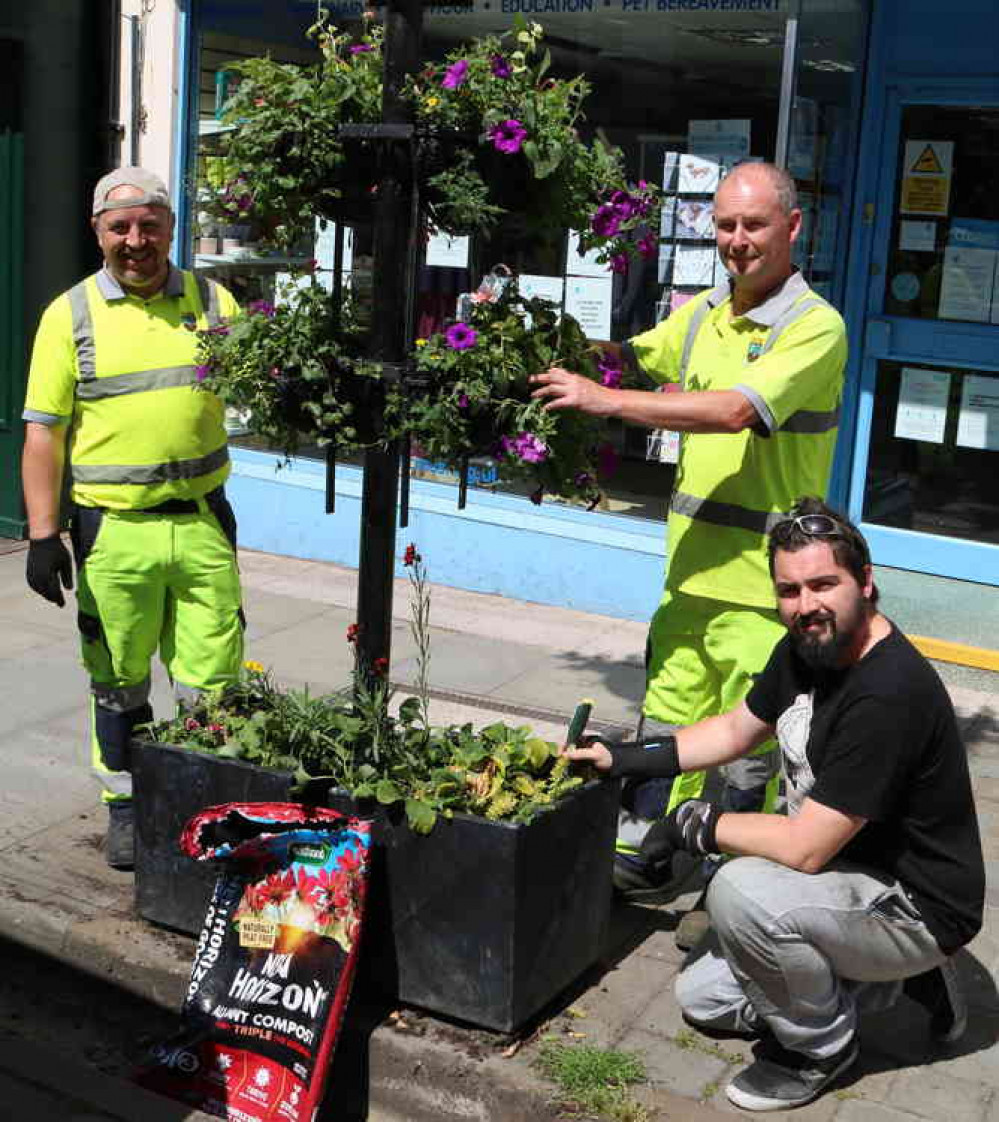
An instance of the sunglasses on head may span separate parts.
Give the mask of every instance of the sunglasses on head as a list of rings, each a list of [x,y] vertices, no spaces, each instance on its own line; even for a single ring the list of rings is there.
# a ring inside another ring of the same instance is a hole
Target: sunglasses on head
[[[845,537],[843,527],[834,519],[827,515],[818,513],[795,516],[791,516],[777,523],[773,528],[772,533],[776,536],[786,536],[790,528],[795,528],[805,535],[811,537]]]

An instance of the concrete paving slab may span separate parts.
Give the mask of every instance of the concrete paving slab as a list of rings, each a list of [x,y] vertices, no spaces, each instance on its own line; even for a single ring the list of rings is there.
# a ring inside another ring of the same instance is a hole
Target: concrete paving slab
[[[895,1088],[892,1106],[934,1122],[945,1119],[949,1122],[984,1122],[992,1093],[979,1082],[960,1079],[934,1065],[929,1065],[910,1072],[905,1079],[898,1082]]]
[[[453,632],[443,632],[433,629],[431,635],[430,681],[438,689],[457,689],[486,696],[512,696],[506,688],[507,684],[524,674],[537,676],[543,673],[548,664],[548,653],[542,648],[522,646],[491,636],[486,644],[481,637]],[[414,643],[407,658],[396,652],[392,672],[393,680],[413,682],[416,671]]]
[[[696,1101],[711,1100],[731,1071],[731,1065],[716,1056],[686,1048],[640,1028],[632,1028],[621,1038],[619,1049],[637,1053],[644,1062],[648,1079],[654,1084]]]
[[[505,682],[502,688],[502,698],[525,703],[537,698],[540,691],[548,707],[571,712],[581,697],[593,697],[597,702],[592,715],[606,721],[618,721],[632,729],[637,723],[644,688],[641,676],[634,667],[598,666],[565,665],[569,660],[556,659],[549,666],[546,673],[540,677],[537,671],[524,673]]]

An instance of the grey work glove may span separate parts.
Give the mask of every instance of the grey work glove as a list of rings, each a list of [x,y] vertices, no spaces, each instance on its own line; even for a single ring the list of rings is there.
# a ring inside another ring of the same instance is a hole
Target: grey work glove
[[[651,827],[642,842],[639,853],[641,859],[653,865],[669,860],[676,851],[681,849],[696,855],[704,856],[719,852],[714,832],[723,810],[718,806],[700,799],[691,799],[681,804]]]
[[[26,565],[26,577],[29,587],[37,594],[61,607],[65,604],[62,588],[73,589],[72,559],[58,532],[45,538],[30,539]]]

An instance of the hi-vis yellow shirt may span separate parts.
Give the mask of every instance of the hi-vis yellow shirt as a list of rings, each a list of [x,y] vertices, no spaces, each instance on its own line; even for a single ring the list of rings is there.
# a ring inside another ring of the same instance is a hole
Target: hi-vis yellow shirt
[[[847,348],[845,328],[839,313],[811,291],[797,271],[764,303],[741,316],[732,317],[730,288],[727,283],[688,302],[656,327],[630,340],[639,365],[657,382],[682,381],[685,391],[739,390],[754,404],[759,417],[758,425],[735,434],[684,434],[667,524],[667,591],[773,609],[775,600],[767,562],[767,531],[803,495],[825,496],[834,453]],[[688,345],[686,371],[682,371],[685,341],[691,328],[696,333]]]
[[[230,472],[222,402],[215,395],[197,388],[196,331],[238,315],[238,304],[225,288],[171,266],[165,288],[149,299],[126,293],[106,270],[89,277],[53,301],[44,311],[34,343],[23,419],[52,426],[68,424],[67,460],[72,482],[71,498],[83,505],[127,510],[148,507],[172,498],[199,498],[222,483]]]

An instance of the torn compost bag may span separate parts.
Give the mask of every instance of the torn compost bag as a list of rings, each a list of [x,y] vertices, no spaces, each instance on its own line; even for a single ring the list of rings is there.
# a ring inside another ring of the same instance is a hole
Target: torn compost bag
[[[197,945],[178,1035],[154,1048],[151,1060],[135,1077],[141,1085],[231,1122],[311,1122],[323,1097],[325,1079],[348,999],[356,965],[367,882],[370,824],[326,809],[283,803],[233,803],[207,808],[189,821],[181,837],[181,849],[195,859],[220,861],[222,867]]]

